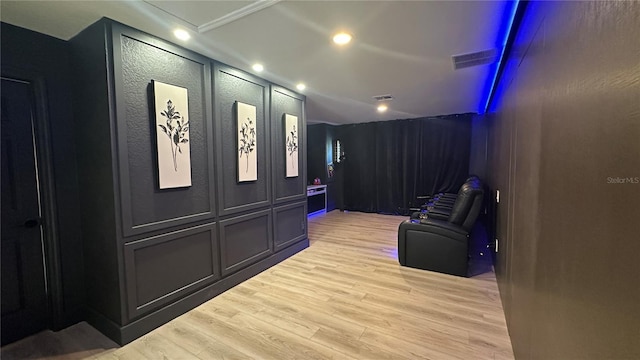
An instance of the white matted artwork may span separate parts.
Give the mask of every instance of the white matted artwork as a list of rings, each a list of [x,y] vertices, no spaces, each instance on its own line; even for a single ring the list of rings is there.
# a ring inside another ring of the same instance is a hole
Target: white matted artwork
[[[157,151],[159,182],[160,189],[187,187],[192,185],[191,176],[189,133],[188,96],[187,89],[153,80],[153,88],[154,92],[157,141]]]
[[[299,176],[298,167],[298,119],[295,115],[285,114],[284,117],[285,138],[286,168],[286,176],[287,178]]]
[[[256,107],[252,105],[236,102],[237,117],[238,173],[238,182],[257,181],[257,162]]]

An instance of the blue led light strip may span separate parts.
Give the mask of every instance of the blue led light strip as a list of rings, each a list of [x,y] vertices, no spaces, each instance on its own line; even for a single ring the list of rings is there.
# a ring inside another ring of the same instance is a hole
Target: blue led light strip
[[[520,0],[514,0],[509,18],[508,23],[507,30],[505,31],[504,40],[501,47],[501,52],[497,66],[492,80],[491,85],[487,98],[485,102],[485,106],[480,109],[484,109],[483,113],[487,113],[489,105],[494,92],[502,64],[506,51],[507,43],[512,30],[514,20],[518,7]]]

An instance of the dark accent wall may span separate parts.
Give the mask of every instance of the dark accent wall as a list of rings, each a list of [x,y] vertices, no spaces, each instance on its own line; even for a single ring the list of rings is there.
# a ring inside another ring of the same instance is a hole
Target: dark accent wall
[[[119,177],[123,232],[125,236],[144,233],[202,220],[211,220],[215,213],[214,167],[208,156],[213,152],[212,124],[209,120],[211,115],[211,73],[209,59],[184,51],[180,48],[156,44],[155,39],[123,28],[121,36],[113,36],[113,58],[119,60],[113,62],[116,114],[118,123],[117,134]],[[189,140],[191,163],[191,186],[177,189],[158,190],[157,151],[156,128],[155,121],[155,112],[153,98],[153,86],[151,80],[186,88],[188,92]]]
[[[115,131],[112,121],[115,116],[110,113],[113,100],[110,95],[109,80],[107,69],[108,54],[104,53],[108,42],[105,24],[97,24],[79,34],[71,43],[73,63],[76,75],[83,75],[72,79],[75,83],[74,102],[74,130],[76,134],[77,160],[80,200],[79,224],[83,233],[82,249],[85,260],[84,280],[87,296],[86,303],[98,313],[119,322],[121,318],[120,306],[121,295],[118,260],[118,249],[116,240],[116,222],[114,185],[117,181],[114,177],[112,166],[113,159],[111,149]]]
[[[69,48],[66,42],[41,34],[7,24],[0,23],[2,76],[24,80],[34,85],[37,116],[41,122],[36,122],[36,127],[43,123],[44,127],[36,129],[36,138],[39,148],[40,174],[50,180],[40,184],[42,193],[45,197],[45,218],[50,222],[46,225],[53,234],[53,242],[46,244],[49,292],[53,317],[52,328],[58,330],[81,320],[84,297],[82,270],[82,252],[81,233],[78,224],[79,203],[78,196],[78,184],[75,157],[76,152],[73,127],[72,94],[70,81],[71,73],[69,66]],[[47,209],[47,203],[53,207]],[[49,161],[43,161],[46,156]]]
[[[152,237],[143,241],[130,242],[124,245],[124,254],[125,268],[129,270],[131,275],[127,279],[128,309],[131,318],[141,315],[170,301],[180,298],[199,285],[209,283],[220,278],[218,251],[218,244],[215,224],[205,224]],[[189,263],[183,260],[190,259]]]
[[[331,161],[333,164],[333,176],[329,178],[328,169],[324,170],[327,175],[327,212],[336,209],[344,209],[344,194],[343,190],[344,186],[344,170],[342,162],[336,162],[337,155],[336,152],[336,141],[340,139],[340,135],[339,128],[335,126],[327,126],[325,143],[326,151],[331,153],[326,154],[327,161]]]
[[[326,184],[327,182],[326,144],[328,138],[327,129],[332,125],[322,124],[307,125],[308,141],[308,174],[307,176],[310,186],[315,178],[319,178],[322,184]]]
[[[528,4],[498,89],[492,112],[487,119],[489,127],[489,181],[493,191],[500,190],[500,202],[497,206],[496,228],[499,247],[496,269],[507,321],[516,357],[523,359],[640,359],[639,327],[640,323],[640,288],[638,284],[640,243],[636,223],[640,216],[640,82],[639,58],[640,2],[604,1],[599,2],[532,2]]]
[[[305,211],[306,207],[305,174],[303,169],[297,178],[285,178],[282,118],[285,113],[298,116],[299,146],[304,149],[305,139],[304,97],[261,79],[108,19],[102,19],[70,40],[77,73],[75,85],[76,96],[75,119],[82,209],[88,322],[122,345],[181,314],[308,246]],[[191,186],[167,189],[159,189],[156,128],[153,80],[186,88],[188,92],[189,142],[191,161]],[[256,147],[259,177],[256,181],[238,182],[237,101],[256,106]],[[305,153],[302,149],[297,167],[305,169]]]
[[[302,201],[306,201],[307,167],[307,126],[305,126],[304,98],[297,94],[286,89],[276,86],[271,86],[271,131],[273,144],[282,144],[286,143],[287,134],[285,134],[284,115],[287,114],[296,116],[298,120],[297,128],[299,132],[298,139],[298,163],[294,165],[298,168],[299,177],[286,177],[286,164],[291,162],[286,148],[282,146],[272,146],[272,161],[273,194],[274,204],[279,204],[295,200]]]
[[[322,184],[327,185],[327,212],[338,208],[343,210],[342,203],[342,167],[330,158],[335,158],[332,154],[335,146],[335,142],[338,137],[336,127],[328,124],[315,124],[307,126],[308,140],[308,155],[307,160],[308,166],[307,175],[310,186],[315,178],[319,178]],[[329,160],[334,162],[334,176],[329,179],[328,168],[328,164]]]
[[[308,235],[306,218],[307,214],[307,202],[297,202],[290,204],[276,207],[273,212],[274,232],[274,250],[277,251],[298,241],[305,239]]]
[[[217,159],[221,169],[218,174],[218,191],[220,195],[218,208],[221,215],[226,215],[258,208],[269,206],[271,202],[271,183],[270,174],[271,168],[270,143],[270,137],[266,135],[269,130],[269,84],[265,81],[220,64],[214,64],[215,101],[217,146],[216,151]],[[237,127],[235,114],[237,101],[256,106],[256,131],[258,174],[258,181],[238,183],[238,167],[236,158],[238,153],[236,129]]]

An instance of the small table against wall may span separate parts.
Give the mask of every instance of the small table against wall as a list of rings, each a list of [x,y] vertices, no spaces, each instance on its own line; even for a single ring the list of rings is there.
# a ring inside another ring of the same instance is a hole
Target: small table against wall
[[[326,189],[327,185],[312,185],[307,187],[307,197],[308,205],[307,212],[309,216],[322,213],[326,213],[327,199]]]

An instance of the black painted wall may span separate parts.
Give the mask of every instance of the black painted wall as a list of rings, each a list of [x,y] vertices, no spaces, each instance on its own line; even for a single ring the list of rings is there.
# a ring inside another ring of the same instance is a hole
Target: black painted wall
[[[326,184],[327,180],[326,149],[325,145],[327,138],[327,128],[331,125],[323,124],[307,125],[308,143],[308,166],[307,171],[308,185],[312,185],[314,178],[319,178],[322,184]]]
[[[273,196],[274,204],[279,204],[293,200],[306,201],[307,170],[307,127],[304,123],[305,112],[304,111],[304,98],[300,95],[277,86],[271,85],[271,119],[272,149],[272,160]],[[298,119],[298,163],[295,165],[298,170],[299,176],[286,178],[286,165],[289,160],[286,148],[275,144],[285,144],[286,138],[284,120],[284,114],[295,115]]]
[[[77,173],[75,159],[76,152],[73,127],[72,98],[70,79],[72,74],[69,67],[69,48],[66,42],[41,34],[7,24],[0,23],[2,76],[21,79],[36,84],[38,101],[44,105],[47,128],[37,129],[40,134],[48,137],[49,145],[45,155],[50,158],[51,169],[40,169],[49,173],[53,186],[50,190],[51,201],[55,207],[53,222],[57,238],[53,249],[48,246],[46,250],[50,273],[48,278],[50,295],[52,299],[53,320],[52,328],[59,329],[81,320],[84,295],[82,272],[82,252],[81,233],[78,224],[79,205]],[[48,146],[41,142],[38,146]]]
[[[640,92],[639,56],[640,3],[631,1],[529,2],[495,100],[495,110],[488,118],[490,145],[488,179],[493,191],[500,190],[496,228],[499,245],[496,268],[504,309],[516,359],[640,359],[640,288],[638,280],[640,270],[637,222],[640,217]]]
[[[79,213],[79,224],[83,232],[82,247],[86,265],[84,272],[87,296],[86,303],[88,315],[96,313],[114,323],[121,323],[123,314],[120,306],[124,293],[120,285],[119,252],[117,240],[116,217],[116,200],[113,188],[117,181],[112,169],[113,155],[111,149],[115,130],[110,123],[115,115],[110,113],[110,104],[113,100],[109,91],[107,72],[108,54],[104,53],[107,47],[106,24],[101,23],[93,26],[76,36],[71,42],[73,66],[78,76],[74,77],[74,129],[76,133],[77,159],[81,211]],[[114,337],[113,332],[106,335]]]
[[[308,167],[307,173],[308,179],[308,183],[310,186],[315,178],[319,178],[322,184],[327,185],[327,212],[336,209],[342,209],[342,169],[339,164],[334,163],[334,176],[329,178],[327,165],[331,157],[336,158],[330,154],[335,150],[335,142],[337,138],[338,127],[326,124],[316,124],[307,126],[308,140],[308,145],[307,149],[308,153],[307,159]]]
[[[137,31],[123,28],[122,35],[113,37],[114,61],[114,80],[118,125],[117,129],[119,177],[123,232],[125,236],[144,233],[201,220],[212,220],[215,213],[215,200],[213,182],[213,162],[208,158],[213,149],[212,126],[208,120],[211,115],[210,101],[211,93],[211,75],[209,59],[173,46],[154,46],[154,39]],[[155,119],[152,84],[150,80],[158,81],[188,89],[188,97],[191,168],[191,187],[159,190],[158,184],[156,130]]]
[[[306,222],[306,183],[304,97],[256,77],[104,18],[71,40],[78,75],[75,88],[78,101],[76,120],[78,148],[82,150],[78,157],[84,236],[84,255],[89,265],[85,268],[88,293],[87,317],[92,324],[121,344],[128,342],[308,246]],[[154,80],[186,88],[188,92],[192,186],[159,190],[155,114],[152,84]],[[238,183],[236,102],[241,102],[256,106],[256,125],[258,180]],[[297,116],[299,122],[300,176],[286,179],[284,168],[283,118],[285,113]]]
[[[325,141],[327,152],[331,147],[331,154],[327,157],[331,157],[331,161],[333,162],[333,176],[330,178],[327,171],[327,180],[326,180],[328,196],[327,197],[327,212],[336,209],[343,209],[343,176],[344,170],[341,163],[336,163],[336,142],[339,138],[338,133],[338,127],[332,126],[328,126],[326,129],[326,141]]]
[[[216,149],[217,161],[220,167],[218,174],[219,211],[222,216],[245,211],[256,210],[269,206],[271,202],[271,175],[270,137],[265,134],[270,130],[269,121],[269,84],[260,78],[254,77],[221,64],[214,64],[214,69],[216,129]],[[256,144],[258,171],[258,180],[249,182],[238,182],[238,177],[236,121],[235,113],[236,109],[236,101],[256,106]]]

